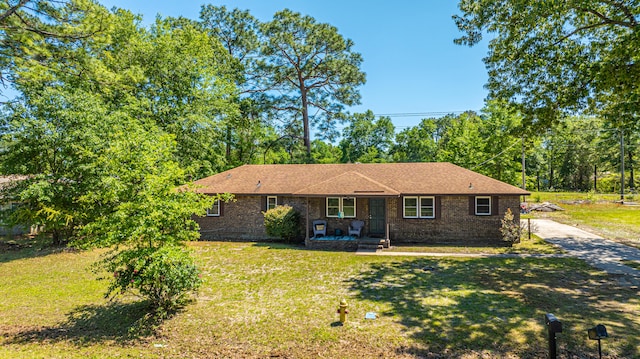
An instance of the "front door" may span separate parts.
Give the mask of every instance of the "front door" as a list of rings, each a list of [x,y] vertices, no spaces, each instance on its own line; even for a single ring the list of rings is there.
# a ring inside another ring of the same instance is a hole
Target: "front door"
[[[370,235],[375,236],[384,236],[385,232],[385,198],[369,198],[369,231]]]

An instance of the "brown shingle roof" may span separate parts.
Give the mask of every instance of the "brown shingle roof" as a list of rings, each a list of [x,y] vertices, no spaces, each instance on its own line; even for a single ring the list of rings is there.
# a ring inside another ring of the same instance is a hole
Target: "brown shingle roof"
[[[424,194],[441,195],[467,194],[472,195],[529,195],[529,192],[508,184],[449,163],[386,163],[384,164],[303,164],[281,165],[245,165],[196,181],[196,191],[203,193],[230,193],[240,195],[258,194],[269,195],[319,196],[391,196]]]

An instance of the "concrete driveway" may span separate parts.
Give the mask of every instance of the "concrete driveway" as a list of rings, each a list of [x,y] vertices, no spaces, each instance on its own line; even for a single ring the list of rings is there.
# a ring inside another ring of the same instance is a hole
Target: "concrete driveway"
[[[570,255],[584,260],[594,267],[612,274],[624,276],[628,278],[633,282],[640,280],[640,271],[625,265],[620,262],[626,260],[640,261],[640,249],[617,243],[578,228],[546,219],[532,219],[532,232],[542,238],[546,241],[560,247]]]

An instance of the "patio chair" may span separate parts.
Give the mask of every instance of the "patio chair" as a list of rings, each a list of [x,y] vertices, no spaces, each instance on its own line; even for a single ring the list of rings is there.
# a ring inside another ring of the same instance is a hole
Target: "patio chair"
[[[320,236],[326,236],[327,234],[327,221],[325,220],[314,220],[312,226],[313,231],[314,235],[314,239]]]
[[[353,235],[357,236],[359,238],[361,235],[362,228],[364,227],[364,221],[360,220],[356,220],[352,221],[349,227],[349,231],[348,233],[350,236]]]

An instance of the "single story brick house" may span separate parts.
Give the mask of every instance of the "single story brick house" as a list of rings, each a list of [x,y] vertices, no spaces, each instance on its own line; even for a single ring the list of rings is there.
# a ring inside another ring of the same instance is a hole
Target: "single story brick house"
[[[301,232],[308,246],[313,242],[313,220],[326,219],[328,234],[334,234],[336,229],[345,233],[353,220],[364,220],[363,236],[391,240],[395,243],[444,243],[448,242],[483,243],[500,240],[500,221],[508,207],[519,220],[520,196],[529,195],[527,191],[449,163],[400,163],[356,164],[320,164],[244,165],[194,182],[196,192],[208,194],[232,193],[236,201],[217,203],[207,212],[207,216],[198,218],[202,240],[262,240],[269,239],[265,231],[262,212],[277,205],[291,205],[301,214]]]

